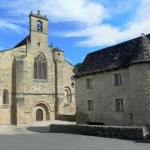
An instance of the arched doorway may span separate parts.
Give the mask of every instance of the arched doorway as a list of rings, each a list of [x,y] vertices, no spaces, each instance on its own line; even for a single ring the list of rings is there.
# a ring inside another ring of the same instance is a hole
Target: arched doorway
[[[36,112],[36,121],[43,121],[43,113],[42,109],[37,109]]]
[[[34,122],[37,121],[45,121],[50,120],[50,109],[48,104],[47,106],[47,104],[43,102],[38,102],[40,103],[35,103],[32,108],[32,119]]]

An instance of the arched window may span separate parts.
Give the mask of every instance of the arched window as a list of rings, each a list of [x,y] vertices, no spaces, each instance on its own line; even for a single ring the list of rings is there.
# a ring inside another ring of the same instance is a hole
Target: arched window
[[[69,87],[65,87],[64,92],[64,101],[68,103],[71,103],[72,101],[71,95],[71,91]]]
[[[3,92],[3,104],[8,104],[9,100],[9,95],[8,90],[5,89]]]
[[[65,101],[69,103],[69,91],[65,89],[64,92],[64,97]]]
[[[46,79],[46,60],[44,56],[40,53],[35,57],[34,62],[34,78],[37,79]]]
[[[42,32],[43,28],[42,30],[43,27],[43,23],[41,21],[37,21],[37,30],[38,32]]]

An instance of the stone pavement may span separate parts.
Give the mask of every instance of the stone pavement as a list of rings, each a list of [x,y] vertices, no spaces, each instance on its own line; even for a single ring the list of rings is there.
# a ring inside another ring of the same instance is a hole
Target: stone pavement
[[[49,128],[50,123],[65,124],[70,124],[70,122],[54,121],[48,121],[46,122],[37,122],[32,124],[15,126],[7,125],[1,125],[0,128],[0,150],[150,150],[150,141],[136,141],[124,140],[109,138],[105,138],[89,136],[79,135],[68,134],[56,133],[47,133]]]
[[[75,124],[75,122],[71,122],[63,121],[54,120],[52,121],[44,121],[46,122],[41,121],[30,124],[22,124],[17,126],[9,125],[0,125],[0,135],[7,135],[22,134],[31,134],[44,133],[48,133],[49,131],[49,125],[52,124]]]

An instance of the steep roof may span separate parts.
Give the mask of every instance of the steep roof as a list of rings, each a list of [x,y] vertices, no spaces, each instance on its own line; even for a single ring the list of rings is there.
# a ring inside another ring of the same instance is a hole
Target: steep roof
[[[15,46],[13,47],[15,48],[25,45],[26,45],[27,39],[29,39],[29,36],[28,36],[25,38]]]
[[[55,51],[64,52],[61,50],[57,47],[52,49],[54,50],[52,51]]]
[[[142,35],[142,36],[119,44],[96,51],[88,54],[83,62],[76,75],[74,76],[77,78],[81,76],[88,75],[104,71],[114,69],[125,67],[126,67],[132,64],[137,63],[145,62],[150,61],[150,34],[146,35]]]

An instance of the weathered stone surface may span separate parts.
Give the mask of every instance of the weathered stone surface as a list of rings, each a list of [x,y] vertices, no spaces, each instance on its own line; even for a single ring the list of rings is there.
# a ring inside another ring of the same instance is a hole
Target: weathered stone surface
[[[43,116],[43,120],[54,120],[57,113],[64,114],[75,114],[75,103],[74,88],[71,87],[71,76],[75,74],[71,71],[75,68],[64,59],[64,53],[61,51],[53,52],[53,48],[48,46],[48,19],[40,15],[30,13],[30,34],[25,39],[15,46],[15,48],[5,51],[0,52],[0,113],[1,111],[0,120],[0,124],[15,124],[28,123],[36,121],[36,113],[38,109],[42,110]],[[46,79],[34,79],[34,60],[37,54],[41,54],[45,57],[46,61]],[[7,105],[3,105],[3,89],[7,89],[9,93],[9,100]],[[37,32],[37,21],[42,21],[42,32]],[[69,92],[67,96],[65,95],[66,91],[66,86]],[[71,101],[66,100],[69,94]],[[62,104],[57,100],[61,99],[61,103]],[[67,102],[67,108],[66,104]]]
[[[114,138],[125,139],[140,140],[146,138],[149,133],[145,134],[144,132],[144,128],[146,127],[127,127],[121,126],[123,127],[115,126],[100,126],[80,125],[82,124],[74,125],[67,125],[51,124],[50,127],[49,131],[53,133],[68,133],[77,134],[88,135],[104,137],[110,137]]]
[[[88,54],[83,64],[79,70],[76,75],[76,82],[75,93],[76,97],[77,117],[77,123],[97,122],[102,123],[106,125],[136,125],[140,126],[143,125],[150,124],[150,44],[149,35],[137,38],[105,49]],[[123,111],[117,112],[115,108],[115,99],[123,99]],[[114,74],[122,74],[122,85],[116,86],[114,84]],[[86,84],[86,79],[90,78],[92,79],[92,89],[87,89]],[[88,111],[87,100],[93,100],[93,111]],[[131,119],[130,114],[133,114]],[[114,59],[118,55],[115,61]]]

